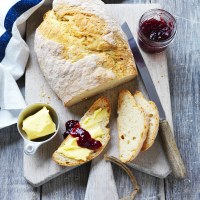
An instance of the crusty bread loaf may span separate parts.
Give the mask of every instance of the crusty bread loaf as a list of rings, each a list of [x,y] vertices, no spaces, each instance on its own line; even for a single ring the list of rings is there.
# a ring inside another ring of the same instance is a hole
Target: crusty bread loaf
[[[81,160],[77,160],[65,157],[65,156],[57,151],[54,152],[52,157],[55,162],[62,166],[74,166],[82,164],[91,160],[99,155],[103,150],[106,146],[110,138],[110,129],[106,127],[108,126],[111,110],[110,105],[108,99],[104,97],[102,97],[95,101],[94,103],[81,119],[80,121],[80,125],[81,123],[86,117],[91,116],[94,112],[100,108],[108,110],[107,111],[107,115],[100,125],[102,130],[103,130],[104,134],[101,138],[102,139],[99,139],[102,144],[102,148],[101,146],[98,150],[92,152],[88,157],[86,161]],[[64,145],[66,141],[70,139],[71,136],[69,135],[62,143],[60,146],[60,147]]]
[[[159,113],[157,108],[154,102],[146,100],[141,92],[137,91],[134,93],[134,97],[136,102],[138,106],[142,107],[142,108],[146,114],[149,119],[149,129],[148,131],[146,140],[144,142],[142,149],[142,151],[144,151],[151,147],[153,144],[156,138],[158,132],[159,124]]]
[[[84,99],[128,81],[134,78],[137,74],[134,60],[130,49],[123,32],[120,27],[110,14],[103,2],[99,0],[53,0],[53,8],[44,15],[44,20],[36,30],[34,47],[41,70],[49,84],[54,91],[63,102],[65,106],[70,106]]]
[[[120,160],[125,163],[128,162],[132,161],[139,153],[141,149],[146,138],[149,127],[149,123],[148,118],[147,118],[145,113],[141,107],[138,107],[132,94],[127,90],[122,90],[119,95],[118,104],[118,116],[117,123],[118,127],[119,147]]]

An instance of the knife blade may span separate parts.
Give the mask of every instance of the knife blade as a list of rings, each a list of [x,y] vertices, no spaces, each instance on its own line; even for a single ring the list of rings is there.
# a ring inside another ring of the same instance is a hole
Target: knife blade
[[[139,49],[131,31],[127,23],[125,23],[127,22],[123,23],[121,27],[128,39],[128,42],[134,57],[136,64],[138,70],[142,79],[148,94],[150,100],[154,101],[158,109],[159,113],[160,121],[159,128],[159,132],[162,138],[164,147],[169,161],[172,168],[173,173],[176,178],[184,178],[186,175],[186,169],[177,146],[176,143],[175,139],[168,122],[167,122],[165,113],[154,85],[153,81],[152,80],[147,67]]]
[[[141,76],[146,89],[150,100],[154,101],[157,106],[159,112],[159,116],[161,121],[166,119],[166,116],[161,103],[159,97],[157,93],[153,82],[149,73],[148,69],[142,56],[137,45],[136,41],[135,41],[133,36],[127,23],[126,22],[122,25],[122,29],[125,33],[128,39],[129,44],[130,46],[136,62],[137,68]]]

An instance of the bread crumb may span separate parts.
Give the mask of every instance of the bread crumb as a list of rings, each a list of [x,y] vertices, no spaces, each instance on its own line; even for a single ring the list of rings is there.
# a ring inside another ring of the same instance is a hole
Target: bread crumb
[[[42,91],[40,95],[42,98],[46,96],[46,93]]]

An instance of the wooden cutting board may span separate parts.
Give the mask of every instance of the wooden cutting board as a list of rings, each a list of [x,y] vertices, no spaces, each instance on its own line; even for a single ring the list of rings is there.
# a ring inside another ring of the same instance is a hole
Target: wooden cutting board
[[[105,96],[110,99],[112,107],[112,113],[110,126],[111,128],[111,136],[112,138],[108,148],[112,145],[117,145],[117,131],[116,127],[117,107],[117,101],[119,90],[123,89],[127,89],[133,92],[136,89],[140,90],[147,96],[144,86],[140,77],[130,82],[113,89],[107,91],[99,95],[92,97],[69,108],[64,107],[61,102],[49,86],[41,73],[33,47],[35,30],[41,22],[43,15],[50,7],[46,6],[43,6],[35,13],[30,18],[27,23],[27,40],[30,50],[30,57],[27,65],[25,87],[25,96],[27,104],[38,102],[50,103],[59,113],[61,120],[59,135],[50,142],[41,146],[34,156],[28,156],[24,154],[24,175],[28,182],[29,182],[34,186],[38,186],[61,174],[62,174],[74,168],[70,167],[61,167],[54,163],[51,158],[52,154],[60,144],[63,139],[62,134],[64,131],[64,126],[65,122],[71,119],[80,119],[96,99],[101,96]],[[164,52],[154,55],[149,55],[142,52],[145,61],[148,67],[166,114],[168,121],[173,129],[172,118],[170,96],[168,75],[166,54]],[[134,168],[157,177],[162,178],[166,177],[171,171],[169,164],[163,150],[159,136],[158,136],[154,144],[147,152],[141,153],[139,155],[130,166]],[[107,6],[120,23],[127,21],[135,37],[139,19],[142,14],[146,11],[153,8],[160,7],[158,4],[108,4]],[[116,151],[111,153],[116,156],[118,155]]]

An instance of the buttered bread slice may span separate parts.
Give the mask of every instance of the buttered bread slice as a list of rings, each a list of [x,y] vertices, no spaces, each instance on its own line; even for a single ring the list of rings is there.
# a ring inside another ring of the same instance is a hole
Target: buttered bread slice
[[[110,114],[111,111],[110,106],[108,99],[102,97],[95,101],[94,103],[81,119],[79,123],[81,128],[82,128],[90,133],[91,138],[95,139],[96,141],[101,143],[101,145],[98,149],[94,150],[90,148],[84,148],[79,146],[78,143],[78,137],[73,137],[69,134],[59,147],[54,153],[52,157],[54,161],[60,165],[65,166],[74,166],[82,164],[91,160],[99,155],[103,150],[106,146],[110,138],[110,130],[107,126],[109,122]]]
[[[119,157],[121,161],[125,163],[128,162],[132,161],[139,153],[140,152],[144,142],[146,138],[149,127],[149,121],[145,113],[141,107],[137,106],[136,102],[132,94],[127,90],[122,90],[119,95],[118,102],[118,113],[117,124],[118,128],[119,146]]]
[[[36,31],[34,48],[36,53],[41,70],[49,84],[54,91],[63,102],[65,106],[70,106],[84,99],[99,93],[133,79],[137,74],[135,63],[130,48],[124,35],[119,25],[112,17],[103,2],[99,0],[53,0],[53,8],[45,14],[44,19]]]
[[[134,98],[138,106],[140,106],[144,111],[149,119],[149,129],[148,131],[146,140],[144,142],[142,149],[142,151],[145,151],[152,146],[156,138],[158,132],[159,126],[159,113],[157,108],[154,102],[146,100],[141,92],[137,91],[134,94]]]

